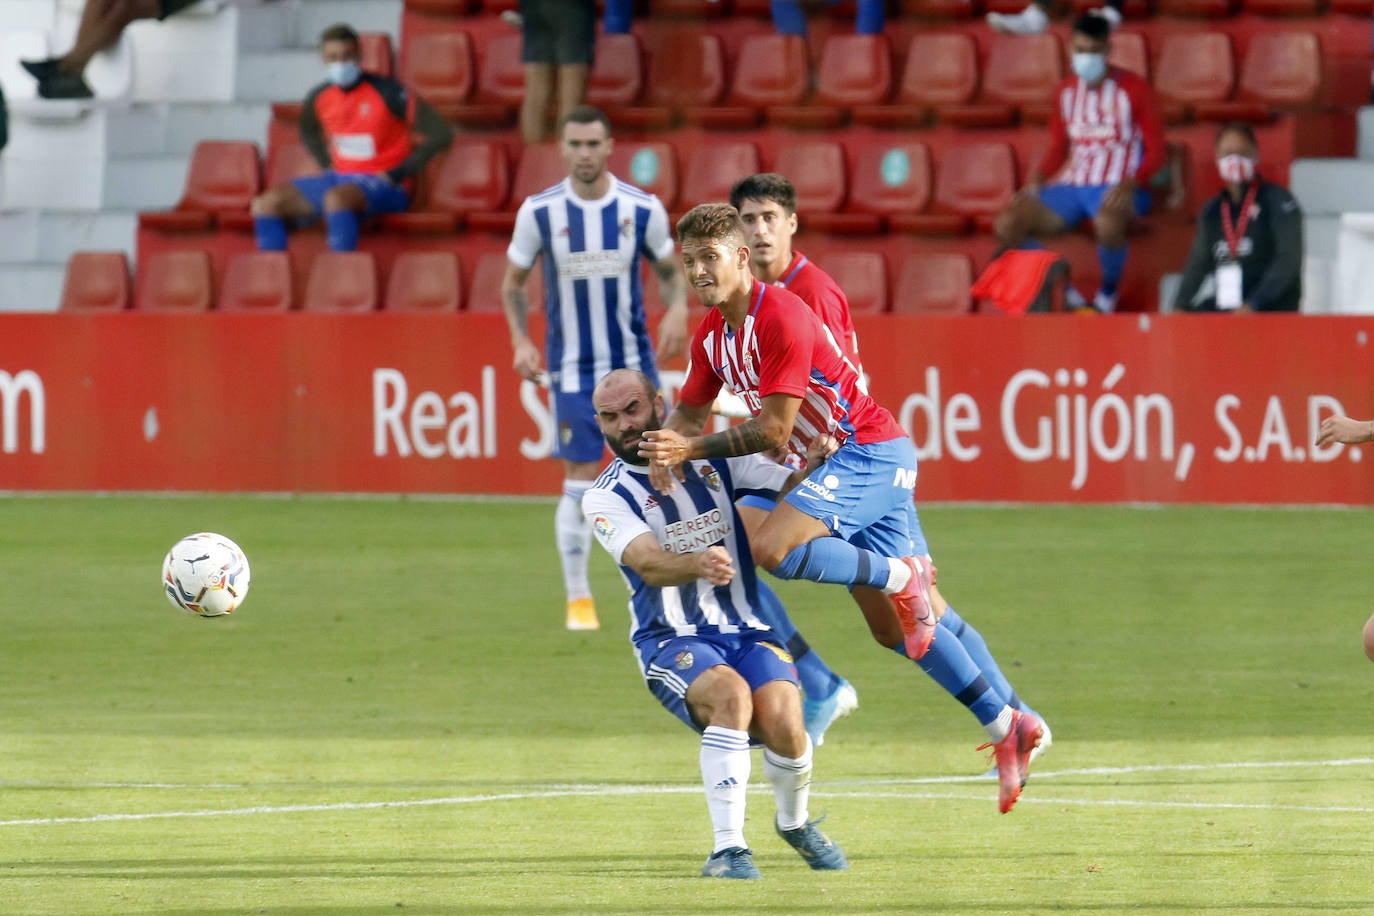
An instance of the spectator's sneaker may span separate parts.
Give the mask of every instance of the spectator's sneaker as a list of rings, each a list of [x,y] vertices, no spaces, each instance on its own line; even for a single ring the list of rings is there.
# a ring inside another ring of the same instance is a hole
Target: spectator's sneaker
[[[593,600],[589,598],[583,598],[569,601],[567,605],[566,626],[567,630],[598,630],[600,626]]]
[[[50,77],[58,74],[59,61],[55,57],[36,61],[21,60],[19,64],[36,80],[41,82]]]
[[[1023,714],[1018,710],[1013,710],[1011,726],[1006,737],[998,742],[989,742],[979,746],[976,750],[985,750],[989,748],[993,750],[990,762],[995,761],[999,786],[999,812],[1004,813],[1009,812],[1019,797],[1022,784],[1020,765],[1020,724]]]
[[[1117,306],[1118,298],[1116,294],[1107,295],[1099,290],[1095,295],[1091,306],[1099,313],[1106,314],[1110,314],[1115,312]]]
[[[1015,14],[988,13],[985,18],[988,25],[1001,34],[1032,35],[1043,33],[1048,28],[1049,18],[1045,11],[1038,5],[1031,3],[1019,13]]]
[[[94,94],[81,75],[67,74],[59,72],[44,78],[39,81],[37,90],[40,97],[47,99],[82,99],[93,98]]]
[[[1020,715],[1012,731],[1017,736],[1018,762],[1020,773],[1020,783],[1023,788],[1029,776],[1029,766],[1049,733],[1042,719],[1033,714],[1019,711]]]
[[[775,824],[775,828],[779,836],[795,849],[813,870],[843,870],[848,868],[847,858],[839,847],[817,828],[822,819],[817,819],[795,829],[785,830]]]
[[[761,879],[762,875],[753,862],[751,850],[741,847],[730,847],[721,851],[712,853],[702,868],[701,874],[705,877],[739,879]]]
[[[1106,20],[1110,27],[1110,31],[1114,32],[1119,28],[1122,23],[1122,15],[1120,11],[1110,6],[1104,6],[1092,10],[1089,12]]]
[[[838,719],[846,716],[853,712],[859,705],[856,691],[848,681],[842,679],[836,689],[827,697],[815,701],[808,697],[803,700],[803,709],[805,728],[811,739],[814,748],[822,746],[826,729]]]
[[[906,557],[901,560],[912,570],[911,579],[902,591],[891,596],[903,630],[906,655],[914,661],[921,659],[929,649],[935,637],[937,621],[930,592],[934,569],[927,559],[916,557]]]

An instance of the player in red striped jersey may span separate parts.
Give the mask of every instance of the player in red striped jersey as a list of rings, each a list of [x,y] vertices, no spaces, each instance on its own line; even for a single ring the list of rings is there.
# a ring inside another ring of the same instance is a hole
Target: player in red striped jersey
[[[1131,220],[1148,212],[1150,201],[1147,185],[1166,160],[1166,147],[1156,97],[1146,80],[1133,72],[1108,64],[1110,23],[1092,12],[1075,20],[1070,45],[1074,74],[1058,86],[1050,122],[1050,145],[1039,165],[1029,173],[1024,188],[996,221],[995,231],[1004,245],[1018,248],[1029,238],[1042,238],[1060,234],[1091,218],[1102,272],[1101,285],[1092,303],[1098,311],[1113,312],[1127,253],[1126,232]],[[1085,305],[1078,292],[1070,289],[1070,305]]]

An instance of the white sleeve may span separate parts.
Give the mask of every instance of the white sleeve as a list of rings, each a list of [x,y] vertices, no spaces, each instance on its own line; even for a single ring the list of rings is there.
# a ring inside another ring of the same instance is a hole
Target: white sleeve
[[[648,525],[617,495],[607,490],[592,488],[585,493],[582,500],[583,513],[591,524],[597,541],[605,548],[617,564],[621,564],[623,553],[630,543],[643,534],[652,532]]]
[[[645,232],[645,246],[652,255],[654,261],[659,262],[672,256],[674,252],[674,244],[668,220],[667,212],[658,198],[654,195]]]
[[[729,459],[729,465],[732,475],[735,490],[760,490],[781,493],[785,482],[792,473],[791,469],[761,454],[753,454]]]
[[[506,252],[508,260],[520,268],[528,270],[533,266],[542,248],[542,242],[529,199],[525,199],[517,213],[512,238]]]

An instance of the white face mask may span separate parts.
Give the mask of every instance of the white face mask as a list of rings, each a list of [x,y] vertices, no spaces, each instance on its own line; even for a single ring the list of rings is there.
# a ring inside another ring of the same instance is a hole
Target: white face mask
[[[1071,56],[1071,63],[1074,73],[1082,79],[1090,84],[1098,82],[1107,72],[1107,62],[1104,54],[1093,52],[1074,52]]]
[[[347,87],[357,82],[361,75],[361,69],[357,61],[347,60],[345,61],[335,61],[327,63],[327,70],[328,80],[336,86]]]
[[[1228,183],[1247,184],[1253,179],[1256,171],[1256,160],[1239,154],[1231,154],[1217,159],[1218,172],[1223,180]]]

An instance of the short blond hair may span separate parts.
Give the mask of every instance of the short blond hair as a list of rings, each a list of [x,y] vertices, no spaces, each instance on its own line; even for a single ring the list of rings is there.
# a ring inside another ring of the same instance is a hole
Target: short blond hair
[[[696,206],[681,217],[676,226],[679,245],[702,242],[723,244],[729,247],[742,247],[745,242],[744,227],[737,208],[726,203],[709,203]]]

